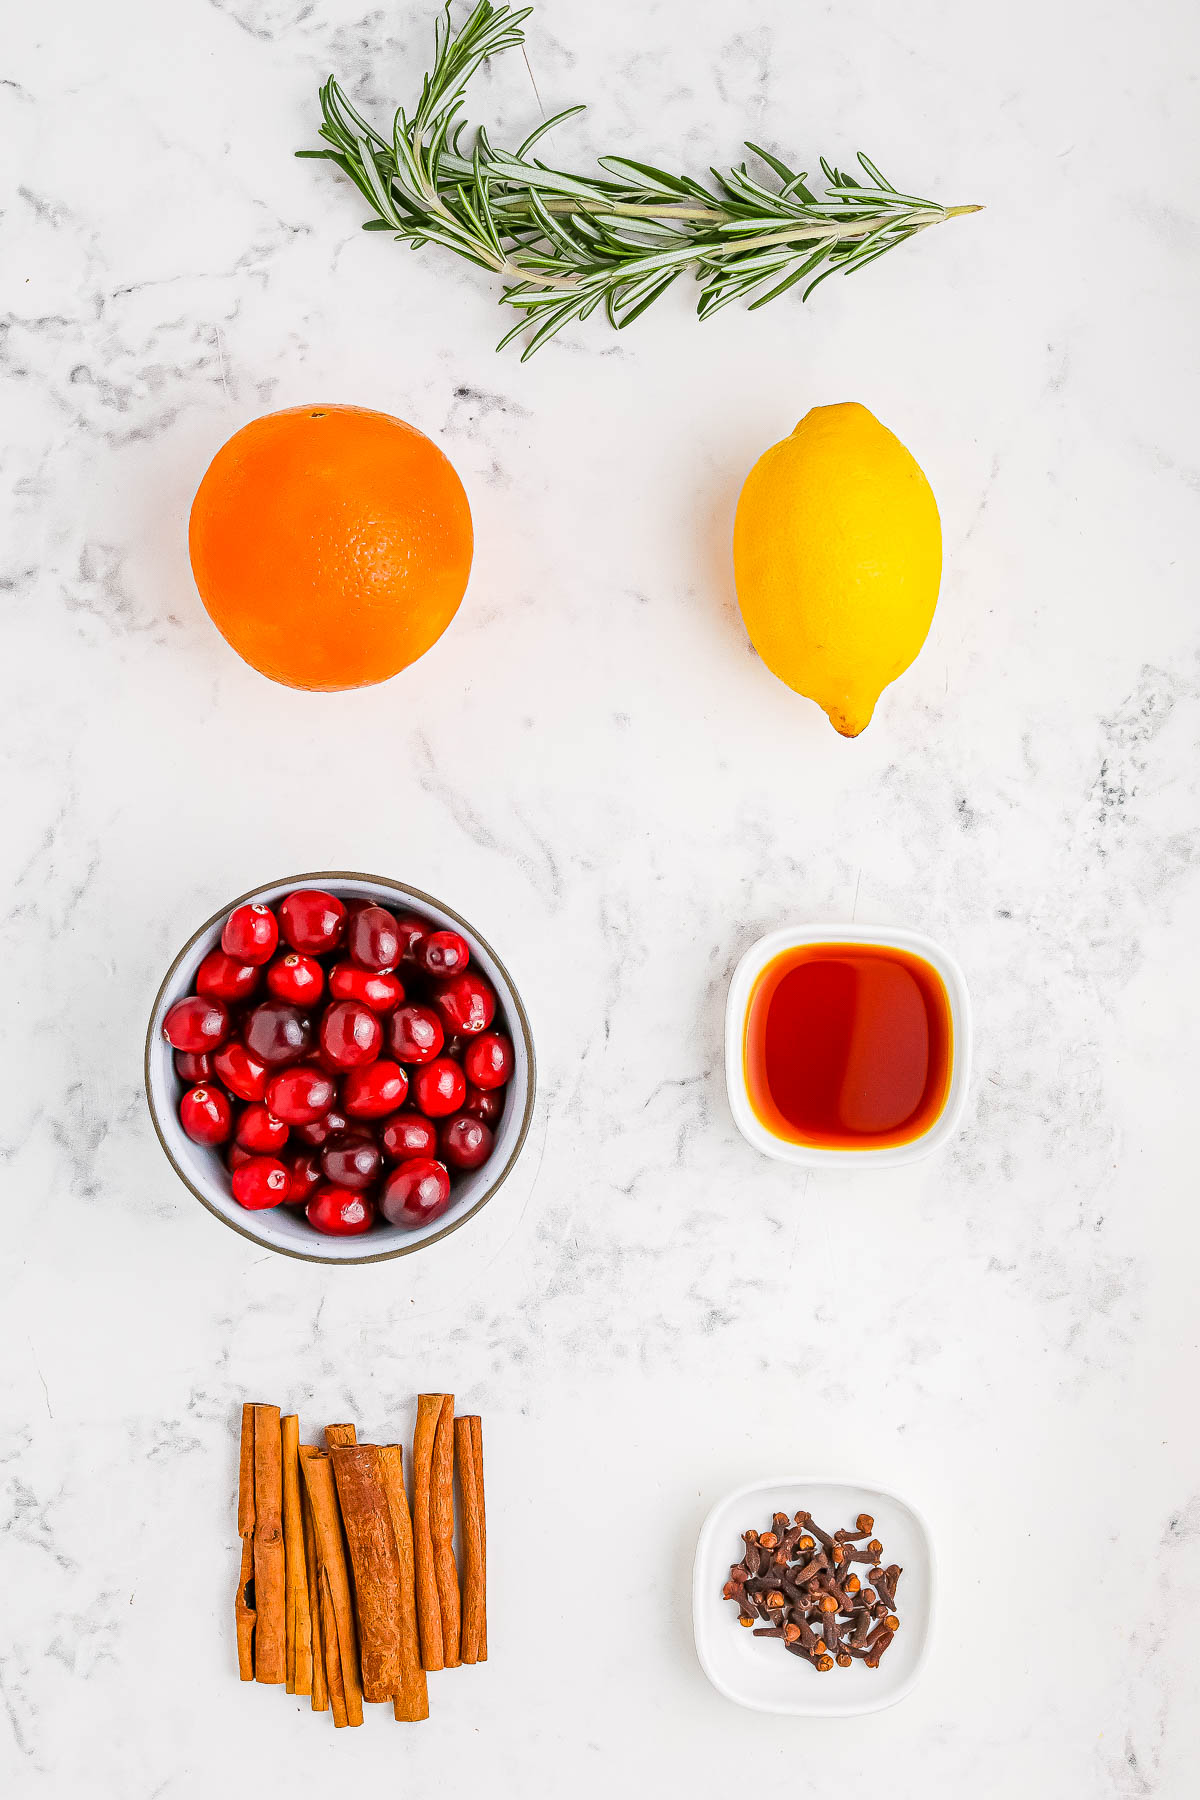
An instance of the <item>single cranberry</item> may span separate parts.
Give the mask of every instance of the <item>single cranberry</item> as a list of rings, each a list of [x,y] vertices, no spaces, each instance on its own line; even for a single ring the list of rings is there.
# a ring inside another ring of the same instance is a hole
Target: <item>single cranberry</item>
[[[319,1155],[313,1150],[302,1150],[288,1158],[289,1186],[284,1203],[291,1205],[304,1205],[322,1183],[323,1177]]]
[[[262,1100],[266,1082],[266,1065],[238,1042],[233,1041],[222,1046],[212,1059],[215,1073],[227,1089],[238,1098],[250,1102]]]
[[[244,1042],[253,1055],[271,1068],[298,1061],[308,1053],[312,1043],[312,1026],[310,1018],[293,1004],[276,998],[261,1003],[250,1012],[243,1025]]]
[[[173,1058],[174,1065],[177,1075],[190,1086],[208,1080],[212,1072],[213,1056],[202,1052],[175,1051]]]
[[[350,1118],[363,1119],[381,1118],[402,1106],[408,1094],[408,1077],[397,1062],[382,1060],[362,1068],[351,1069],[342,1080],[341,1102],[345,1112]]]
[[[163,1034],[173,1049],[191,1053],[206,1053],[215,1050],[227,1035],[230,1023],[229,1009],[223,1000],[217,997],[196,995],[179,1000],[168,1010],[163,1023]]]
[[[473,1116],[462,1113],[444,1123],[438,1136],[442,1160],[451,1167],[461,1170],[474,1170],[488,1160],[494,1144],[494,1135],[489,1126]]]
[[[232,1172],[239,1168],[252,1159],[255,1153],[246,1149],[235,1142],[227,1145],[223,1153],[226,1167]]]
[[[326,1179],[335,1185],[363,1192],[373,1185],[378,1176],[382,1161],[380,1149],[371,1137],[348,1134],[335,1143],[328,1145],[320,1154],[321,1168]]]
[[[285,897],[278,909],[283,937],[294,950],[316,955],[332,951],[342,939],[346,918],[346,907],[336,896],[320,890],[296,890]]]
[[[322,1118],[294,1127],[294,1135],[298,1141],[311,1148],[320,1148],[333,1139],[339,1137],[347,1128],[348,1121],[344,1115],[338,1111],[330,1110]]]
[[[366,1065],[377,1058],[382,1044],[383,1031],[379,1019],[369,1008],[356,1001],[341,1001],[329,1006],[321,1020],[320,1044],[323,1055],[335,1068],[344,1069]]]
[[[438,979],[448,978],[462,972],[468,966],[470,951],[465,939],[457,932],[450,930],[437,930],[426,934],[413,950],[416,964],[427,974]]]
[[[369,1230],[374,1221],[375,1211],[374,1204],[368,1196],[343,1187],[330,1184],[317,1189],[307,1204],[306,1217],[315,1230],[327,1235],[344,1236],[357,1235]]]
[[[436,1013],[430,1007],[417,1003],[410,1003],[400,1007],[393,1015],[389,1023],[389,1041],[393,1054],[399,1061],[407,1063],[427,1063],[439,1054],[443,1047],[444,1035],[442,1024]]]
[[[391,972],[366,970],[348,962],[339,962],[329,971],[329,992],[335,1000],[356,1000],[380,1015],[391,1013],[404,1000],[405,990],[399,979]]]
[[[463,1059],[463,1068],[468,1079],[477,1089],[489,1090],[503,1086],[512,1076],[514,1065],[514,1056],[511,1042],[505,1035],[495,1032],[489,1032],[477,1038],[467,1047]]]
[[[279,934],[276,918],[269,907],[259,902],[238,906],[226,920],[221,937],[221,947],[227,955],[244,963],[259,965],[269,960],[277,945]]]
[[[450,1202],[451,1188],[449,1173],[441,1162],[428,1158],[417,1158],[400,1164],[390,1175],[384,1185],[380,1199],[381,1210],[389,1223],[408,1229],[413,1229],[433,1221],[445,1211]]]
[[[418,1068],[413,1076],[413,1096],[417,1108],[428,1117],[444,1117],[460,1111],[466,1095],[466,1082],[460,1065],[448,1057],[441,1057]]]
[[[269,1111],[286,1124],[303,1125],[325,1116],[334,1101],[336,1091],[334,1081],[324,1070],[309,1064],[284,1069],[269,1077],[264,1097]]]
[[[436,985],[430,996],[431,1003],[438,1013],[448,1034],[457,1033],[473,1036],[486,1030],[495,1016],[496,996],[491,984],[477,972],[470,969]]]
[[[197,971],[195,986],[198,994],[212,995],[228,1001],[241,1001],[250,998],[258,985],[261,971],[258,966],[231,956],[219,948],[205,956]]]
[[[255,1156],[232,1173],[232,1187],[234,1198],[247,1210],[263,1210],[281,1203],[288,1197],[291,1179],[289,1169],[280,1161],[270,1156]]]
[[[430,1158],[435,1156],[437,1148],[437,1130],[430,1120],[417,1112],[399,1112],[387,1120],[380,1133],[382,1147],[387,1157],[395,1163],[416,1158]]]
[[[428,933],[430,928],[428,922],[413,914],[400,914],[396,921],[396,927],[401,947],[401,962],[410,965],[415,964],[415,954],[418,944]]]
[[[266,973],[267,987],[275,997],[311,1009],[321,997],[325,981],[324,971],[321,964],[310,956],[300,952],[291,951],[271,962]]]
[[[200,1145],[215,1146],[225,1142],[230,1136],[233,1125],[232,1109],[228,1097],[217,1087],[200,1085],[193,1088],[183,1095],[179,1108],[180,1122],[187,1136]]]
[[[257,1155],[272,1154],[282,1149],[288,1141],[288,1127],[283,1121],[271,1114],[265,1104],[258,1102],[247,1106],[237,1122],[236,1141],[239,1146]]]
[[[348,923],[346,941],[351,960],[362,968],[373,971],[392,971],[400,961],[401,947],[395,916],[386,908],[376,905],[366,905],[355,910]]]
[[[467,1092],[462,1111],[492,1127],[497,1124],[504,1111],[505,1097],[503,1089],[482,1090],[468,1082]]]

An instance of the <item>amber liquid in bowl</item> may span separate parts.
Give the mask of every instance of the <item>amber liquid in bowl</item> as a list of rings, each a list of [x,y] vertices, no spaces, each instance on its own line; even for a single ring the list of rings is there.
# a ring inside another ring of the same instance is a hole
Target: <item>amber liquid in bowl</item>
[[[777,955],[758,976],[747,1009],[744,1044],[746,1086],[752,1108],[762,1124],[780,1139],[812,1147],[850,1150],[902,1146],[924,1135],[937,1120],[947,1100],[953,1061],[953,1030],[949,999],[939,973],[923,958],[887,945],[825,943],[794,946]]]

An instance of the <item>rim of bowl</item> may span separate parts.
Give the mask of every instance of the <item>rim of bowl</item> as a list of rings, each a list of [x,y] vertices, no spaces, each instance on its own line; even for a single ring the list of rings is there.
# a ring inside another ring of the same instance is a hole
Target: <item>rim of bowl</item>
[[[518,1160],[530,1131],[536,1095],[536,1061],[532,1033],[525,1005],[507,967],[486,938],[463,915],[435,896],[388,877],[353,871],[310,871],[281,879],[290,886],[344,882],[374,884],[434,908],[453,920],[488,953],[502,976],[515,1008],[527,1059],[528,1073],[526,1104],[520,1128],[505,1165],[469,1210],[440,1230],[416,1242],[353,1257],[333,1257],[277,1245],[221,1213],[180,1167],[162,1129],[151,1076],[151,1053],[154,1040],[154,1023],[165,993],[175,973],[199,939],[238,906],[251,901],[265,889],[280,885],[279,880],[261,882],[222,906],[191,934],[169,965],[153,1001],[147,1026],[143,1071],[147,1104],[158,1141],[177,1177],[215,1219],[256,1246],[293,1259],[330,1266],[360,1266],[414,1254],[444,1239],[474,1218],[505,1182]]]

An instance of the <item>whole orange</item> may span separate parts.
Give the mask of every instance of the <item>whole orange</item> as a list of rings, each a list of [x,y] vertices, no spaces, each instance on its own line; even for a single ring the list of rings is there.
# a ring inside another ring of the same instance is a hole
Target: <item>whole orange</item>
[[[308,690],[339,690],[384,681],[413,662],[435,643],[455,615],[465,591],[472,559],[473,537],[468,499],[453,466],[430,439],[398,418],[362,407],[320,405],[291,408],[260,417],[239,430],[218,452],[200,483],[190,515],[189,546],[193,573],[204,605],[225,640],[252,666],[273,680]]]

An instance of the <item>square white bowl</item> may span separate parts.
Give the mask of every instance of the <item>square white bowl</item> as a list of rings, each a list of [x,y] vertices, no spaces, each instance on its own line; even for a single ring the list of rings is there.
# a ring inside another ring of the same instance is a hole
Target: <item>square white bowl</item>
[[[933,940],[905,928],[847,924],[828,924],[777,929],[757,941],[742,957],[731,979],[726,1006],[725,1050],[726,1080],[731,1112],[741,1133],[752,1146],[770,1157],[807,1167],[847,1165],[897,1166],[919,1160],[942,1145],[959,1126],[967,1098],[971,1056],[970,1001],[965,979],[956,960]],[[884,1147],[830,1148],[795,1143],[777,1136],[758,1118],[751,1104],[745,1077],[744,1046],[746,1018],[752,994],[759,975],[781,952],[804,945],[845,943],[897,949],[926,961],[940,976],[947,995],[951,1020],[951,1075],[945,1102],[936,1120],[922,1135],[908,1143]]]
[[[693,1626],[698,1659],[710,1682],[727,1698],[751,1710],[799,1716],[852,1716],[885,1709],[908,1695],[923,1671],[929,1655],[936,1594],[935,1555],[929,1528],[917,1508],[894,1493],[871,1483],[816,1477],[783,1476],[751,1483],[727,1495],[710,1511],[698,1538],[693,1581]],[[857,1659],[849,1669],[835,1668],[823,1674],[784,1650],[778,1640],[755,1638],[751,1629],[739,1625],[737,1606],[721,1597],[731,1566],[741,1559],[745,1529],[767,1530],[774,1512],[795,1513],[804,1508],[828,1531],[851,1527],[860,1512],[872,1514],[886,1563],[898,1563],[903,1571],[896,1604],[902,1628],[875,1671]]]

